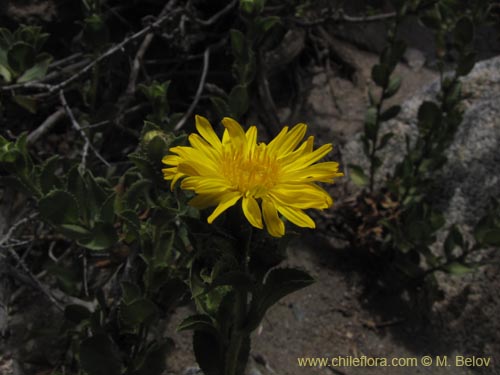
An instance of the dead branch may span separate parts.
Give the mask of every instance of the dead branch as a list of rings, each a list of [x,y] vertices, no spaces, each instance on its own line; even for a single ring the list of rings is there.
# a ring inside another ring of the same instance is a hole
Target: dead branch
[[[65,80],[57,84],[49,84],[33,81],[27,82],[22,84],[18,84],[6,86],[0,88],[1,91],[10,91],[18,89],[25,89],[29,88],[33,89],[37,89],[41,91],[46,91],[41,95],[43,96],[57,92],[59,92],[67,86],[75,81],[90,71],[95,66],[117,52],[123,50],[126,45],[142,37],[160,27],[171,15],[169,14],[165,14],[154,22],[132,35],[123,39],[121,42],[113,46],[93,60],[82,69]],[[171,3],[175,3],[175,0],[171,0]]]
[[[292,22],[300,26],[305,27],[311,27],[321,25],[328,21],[343,22],[359,23],[376,22],[396,17],[396,12],[392,12],[368,16],[369,15],[359,16],[350,16],[345,14],[343,10],[338,10],[333,13],[327,10],[320,12],[327,15],[314,20],[309,20],[303,19],[296,17],[289,18]]]
[[[204,88],[208,71],[209,66],[210,50],[210,46],[205,50],[204,54],[203,67],[201,76],[197,91],[193,100],[190,106],[184,115],[179,121],[174,128],[174,132],[180,130],[184,125],[188,118],[190,118],[200,98]]]
[[[143,60],[144,56],[148,49],[154,38],[155,33],[151,31],[146,34],[137,52],[133,61],[129,77],[129,81],[126,89],[124,94],[118,100],[118,113],[121,114],[128,105],[134,96],[136,91],[137,80],[139,76],[139,72],[142,65]],[[167,15],[172,9],[176,5],[176,0],[167,3],[162,10],[159,15],[157,21],[161,19]]]
[[[215,14],[207,20],[203,20],[196,18],[194,18],[195,22],[203,26],[209,26],[213,24],[218,21],[218,20],[232,9],[238,2],[237,0],[233,0],[225,7],[222,10]]]
[[[102,156],[99,152],[93,145],[90,141],[86,134],[81,128],[74,115],[66,100],[63,90],[60,90],[59,95],[61,103],[67,115],[70,120],[72,125],[78,132],[82,137],[97,157],[104,164],[109,168],[110,165]]]
[[[30,133],[27,137],[27,144],[33,144],[41,137],[46,133],[58,122],[64,117],[65,113],[64,108],[59,108],[52,114],[38,127]]]

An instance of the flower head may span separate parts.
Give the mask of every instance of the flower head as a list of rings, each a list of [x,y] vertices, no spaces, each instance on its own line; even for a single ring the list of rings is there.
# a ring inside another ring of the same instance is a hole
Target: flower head
[[[326,144],[313,151],[313,137],[311,136],[299,146],[305,135],[307,128],[306,124],[298,124],[291,129],[285,127],[270,143],[257,142],[257,127],[251,126],[246,132],[235,120],[226,117],[221,121],[225,129],[221,140],[216,134],[207,119],[196,115],[196,127],[199,134],[190,134],[189,138],[190,146],[178,146],[170,149],[171,154],[164,157],[161,161],[169,167],[162,170],[166,180],[171,180],[171,189],[182,178],[181,188],[192,191],[197,194],[188,204],[200,209],[217,206],[208,218],[208,223],[212,223],[218,216],[241,199],[243,213],[252,226],[263,229],[264,223],[271,236],[282,237],[285,231],[284,224],[279,214],[299,227],[315,228],[315,223],[303,210],[312,208],[323,209],[330,207],[333,202],[328,193],[314,182],[334,183],[334,177],[343,176],[338,171],[338,163],[332,162],[316,163],[332,150],[332,144]]]

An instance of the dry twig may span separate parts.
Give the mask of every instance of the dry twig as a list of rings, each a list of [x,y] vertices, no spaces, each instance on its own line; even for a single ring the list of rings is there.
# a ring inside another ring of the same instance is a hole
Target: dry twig
[[[204,53],[203,68],[198,88],[193,101],[187,111],[184,115],[175,126],[174,131],[180,130],[184,125],[188,118],[190,118],[200,98],[204,88],[208,71],[209,66],[210,50],[209,46]]]
[[[38,127],[30,133],[27,137],[27,144],[33,144],[42,136],[47,132],[58,122],[65,116],[65,112],[64,108],[59,108],[52,114]]]
[[[56,92],[59,92],[67,86],[75,81],[90,71],[93,67],[117,52],[123,50],[126,45],[137,39],[138,39],[160,27],[162,23],[166,21],[171,16],[170,14],[166,14],[159,18],[154,22],[130,36],[125,38],[119,43],[111,47],[88,64],[83,68],[65,80],[57,84],[50,84],[33,81],[1,87],[0,90],[5,91],[10,91],[18,89],[37,89],[43,91],[42,96]]]
[[[98,157],[99,161],[100,159],[108,168],[110,165],[102,156],[99,152],[93,145],[90,141],[86,134],[81,128],[74,115],[66,100],[63,90],[60,90],[59,95],[61,103],[67,115],[71,122],[73,127],[77,130],[85,141],[88,146],[94,153]]]

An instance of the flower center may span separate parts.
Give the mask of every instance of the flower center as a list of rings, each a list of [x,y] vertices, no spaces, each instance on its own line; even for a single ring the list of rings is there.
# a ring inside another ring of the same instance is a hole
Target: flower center
[[[235,150],[231,152],[225,153],[222,159],[221,168],[222,175],[239,191],[244,194],[250,194],[255,197],[260,197],[275,185],[280,176],[280,166],[275,157],[270,157],[265,144],[261,143],[255,147],[254,152],[246,156],[242,150]]]

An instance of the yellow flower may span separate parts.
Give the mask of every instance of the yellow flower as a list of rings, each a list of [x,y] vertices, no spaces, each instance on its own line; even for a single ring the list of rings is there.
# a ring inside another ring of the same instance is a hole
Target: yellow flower
[[[285,228],[279,214],[299,227],[315,228],[315,223],[303,210],[312,208],[323,209],[330,207],[333,202],[328,193],[314,182],[333,183],[334,177],[343,176],[338,171],[338,162],[325,162],[314,164],[332,150],[332,144],[326,144],[313,151],[313,137],[311,136],[298,147],[305,135],[307,128],[306,124],[298,124],[290,130],[286,126],[269,144],[257,143],[257,129],[252,125],[246,132],[235,120],[226,117],[221,121],[225,129],[221,140],[216,134],[207,119],[196,115],[196,127],[199,134],[190,134],[189,139],[191,146],[179,146],[169,149],[174,155],[167,155],[161,161],[170,167],[163,169],[164,178],[171,181],[171,189],[182,178],[181,189],[194,191],[197,195],[188,204],[200,209],[217,206],[208,219],[208,223],[212,223],[219,215],[242,199],[242,209],[245,216],[252,226],[263,229],[265,223],[267,230],[272,236],[279,237],[284,236]]]

